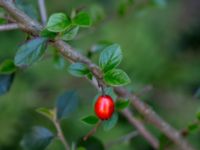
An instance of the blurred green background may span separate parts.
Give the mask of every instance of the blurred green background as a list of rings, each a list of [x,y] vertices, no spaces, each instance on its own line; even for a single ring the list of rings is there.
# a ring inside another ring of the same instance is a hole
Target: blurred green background
[[[127,6],[124,6],[125,0],[113,1],[115,0],[60,0],[56,1],[52,0],[47,0],[47,5],[48,15],[57,12],[65,12],[69,14],[73,9],[82,7],[93,15],[97,11],[101,20],[96,22],[91,29],[82,29],[76,40],[70,43],[82,53],[87,54],[88,50],[96,43],[103,40],[109,41],[120,44],[123,51],[124,57],[120,67],[124,69],[131,78],[132,82],[127,88],[136,93],[140,91],[147,85],[153,86],[153,90],[141,97],[148,103],[166,120],[178,129],[182,129],[195,120],[195,115],[200,107],[200,95],[199,91],[200,85],[200,1],[196,0],[150,0],[142,1],[136,0]],[[45,126],[55,131],[53,125],[46,119],[42,116],[36,113],[35,109],[39,107],[53,107],[57,96],[64,91],[69,89],[73,89],[77,90],[80,98],[78,109],[69,119],[63,121],[62,124],[66,137],[71,142],[76,142],[78,138],[85,135],[91,128],[80,121],[83,116],[93,113],[92,105],[92,101],[97,92],[88,82],[83,79],[72,77],[67,71],[67,61],[63,69],[59,69],[55,64],[51,56],[43,59],[26,70],[18,72],[9,93],[0,97],[0,150],[20,150],[20,141],[22,137],[32,126],[37,125]],[[18,30],[0,32],[0,62],[8,58],[13,59],[18,46],[22,44],[26,38],[27,35]],[[106,144],[126,134],[135,130],[121,115],[120,120],[116,127],[106,133],[99,129],[95,135]],[[152,149],[148,143],[140,135],[128,141],[113,145],[107,149],[111,150],[148,150]],[[199,140],[200,136],[200,132],[195,132],[188,137],[193,146],[200,150],[200,145]],[[63,149],[62,145],[57,141],[55,141],[47,148],[48,150]],[[160,133],[152,126],[148,124],[148,128],[159,137]],[[37,2],[33,0],[26,0],[30,2],[38,11]],[[53,48],[49,47],[48,54],[53,54]],[[98,53],[93,58],[94,62],[97,62]]]

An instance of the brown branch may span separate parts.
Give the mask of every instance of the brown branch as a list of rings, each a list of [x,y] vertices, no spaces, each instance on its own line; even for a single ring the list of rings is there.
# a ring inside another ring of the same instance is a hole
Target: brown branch
[[[132,117],[132,115],[130,111],[130,110],[127,109],[122,112],[122,113],[125,117],[126,115],[126,117],[130,124],[131,124],[136,127],[136,128],[141,135],[156,149],[160,148],[159,147],[159,143],[157,139],[148,131],[147,130],[141,121],[137,119],[134,117]]]
[[[101,122],[102,121],[99,121],[92,130],[90,130],[86,136],[84,136],[83,140],[85,141],[90,137],[96,132],[98,127],[100,126]]]
[[[175,143],[180,146],[182,150],[191,150],[193,149],[189,144],[183,137],[179,132],[172,127],[166,122],[157,114],[146,104],[137,97],[136,96],[131,94],[123,88],[115,88],[115,92],[120,95],[124,97],[126,97],[130,99],[132,103],[132,104],[138,111],[139,112],[145,117],[145,119],[154,125],[159,129],[170,139]]]
[[[162,119],[146,104],[143,102],[137,97],[131,94],[123,88],[114,88],[117,95],[130,98],[134,107],[151,123],[164,133],[165,135],[173,141],[183,150],[193,150],[193,149],[188,143],[181,135],[181,134]],[[38,35],[41,30],[42,30],[42,26],[41,25],[30,18],[28,16],[18,9],[15,6],[12,2],[12,0],[0,0],[0,6],[7,10],[10,14],[18,23],[22,25],[21,28],[26,28],[26,30],[34,35]],[[103,83],[101,70],[99,69],[97,65],[93,64],[90,60],[85,57],[78,52],[73,50],[69,45],[60,40],[56,40],[53,44],[57,48],[64,57],[73,62],[81,62],[86,64],[92,72],[98,81]]]
[[[17,24],[15,23],[9,23],[11,24],[0,25],[0,31],[5,31],[17,29],[19,28]]]
[[[57,135],[60,140],[63,144],[65,148],[65,150],[70,150],[70,147],[67,141],[64,136],[63,132],[61,128],[60,123],[56,118],[56,116],[53,121],[54,124],[57,131]]]

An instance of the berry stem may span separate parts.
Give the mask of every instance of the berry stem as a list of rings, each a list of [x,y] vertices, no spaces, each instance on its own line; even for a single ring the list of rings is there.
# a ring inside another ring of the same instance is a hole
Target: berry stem
[[[85,141],[94,134],[97,130],[97,129],[100,125],[102,121],[100,119],[99,121],[92,130],[89,131],[87,135],[84,136],[83,140]]]

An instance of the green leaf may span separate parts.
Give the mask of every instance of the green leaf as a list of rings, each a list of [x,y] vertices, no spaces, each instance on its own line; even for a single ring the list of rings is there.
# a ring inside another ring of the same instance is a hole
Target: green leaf
[[[130,103],[131,102],[127,100],[123,100],[121,99],[117,101],[116,100],[115,106],[117,110],[122,110],[128,107]]]
[[[98,123],[99,120],[96,116],[92,115],[90,116],[88,116],[82,119],[83,122],[90,125],[96,125],[94,124]]]
[[[0,24],[6,24],[7,20],[3,18],[0,18]]]
[[[75,24],[81,27],[89,27],[91,24],[91,20],[89,14],[85,12],[80,12],[78,15],[77,14],[73,20],[74,24]]]
[[[78,97],[76,92],[74,91],[68,91],[59,96],[56,104],[57,116],[57,118],[61,120],[61,119],[69,117],[72,112],[74,112],[77,107],[78,103]]]
[[[104,76],[104,80],[108,85],[113,86],[122,86],[130,83],[130,79],[127,74],[123,71],[119,69],[113,69],[113,70],[106,72]]]
[[[99,64],[101,68],[102,68],[104,72],[106,72],[110,70],[111,70],[119,65],[122,59],[122,54],[120,46],[117,44],[113,44],[107,47],[101,52],[99,60]]]
[[[24,150],[44,150],[50,143],[54,137],[54,135],[47,129],[43,127],[39,127],[37,126],[32,129],[30,133],[25,134],[21,142],[21,145]]]
[[[103,127],[105,131],[109,131],[111,129],[117,124],[118,118],[118,114],[116,113],[114,113],[110,119],[103,122]]]
[[[159,150],[165,150],[168,146],[173,144],[171,140],[166,136],[163,134],[162,133],[159,137]]]
[[[86,65],[81,63],[73,63],[75,64],[71,64],[68,69],[69,72],[73,75],[78,77],[82,77],[90,73],[90,72]]]
[[[53,63],[56,69],[64,69],[65,65],[65,60],[64,59],[56,49],[54,49],[53,54]]]
[[[40,36],[45,37],[50,39],[54,39],[57,35],[57,33],[49,31],[50,30],[45,29],[41,31]]]
[[[196,115],[197,118],[200,122],[200,111],[198,111]]]
[[[0,73],[3,74],[10,74],[16,71],[17,69],[17,68],[14,64],[13,60],[6,60],[1,64],[0,65]]]
[[[82,147],[78,147],[77,150],[86,150],[86,148]]]
[[[55,111],[51,109],[45,108],[40,108],[36,109],[37,112],[50,119],[51,120],[53,120],[55,113]]]
[[[42,38],[38,37],[38,38],[33,39],[27,42],[21,46],[19,48],[16,54],[14,61],[16,66],[21,67],[26,67],[31,65],[40,59],[44,53],[46,49],[47,41],[47,39],[46,38]]]
[[[76,36],[79,30],[79,27],[77,26],[75,27],[74,27],[68,31],[64,31],[66,32],[64,33],[63,34],[61,37],[62,40],[67,41],[73,40]]]
[[[192,124],[188,125],[188,130],[191,132],[193,132],[197,130],[197,128],[198,130],[200,126],[198,125],[200,124],[194,123],[190,123]]]
[[[62,32],[66,30],[71,24],[71,22],[67,16],[63,13],[56,13],[52,15],[51,15],[47,23],[47,28],[46,26],[47,30],[48,30],[52,32]]]
[[[8,92],[13,82],[14,76],[15,76],[13,72],[12,74],[2,75],[0,75],[0,95],[2,95]]]

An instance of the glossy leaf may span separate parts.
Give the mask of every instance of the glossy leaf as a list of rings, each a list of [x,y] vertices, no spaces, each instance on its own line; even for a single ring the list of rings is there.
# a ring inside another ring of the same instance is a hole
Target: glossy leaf
[[[127,100],[123,100],[121,99],[117,101],[116,100],[115,106],[117,110],[122,110],[128,107],[130,103],[131,102]]]
[[[78,101],[78,97],[76,92],[74,91],[70,91],[66,92],[59,96],[56,104],[57,116],[58,119],[61,119],[69,117],[69,115],[73,112],[74,112],[77,107]]]
[[[17,68],[14,64],[13,60],[5,60],[4,62],[0,64],[0,73],[3,74],[10,74],[16,71],[17,69]]]
[[[81,27],[89,27],[91,24],[91,19],[88,13],[84,12],[79,12],[81,13],[77,14],[73,20],[74,24],[75,24]]]
[[[9,91],[10,88],[13,82],[14,77],[14,73],[12,74],[4,75],[0,75],[0,95],[2,95]]]
[[[47,23],[47,28],[46,26],[47,30],[48,30],[52,32],[62,32],[64,31],[70,26],[71,22],[67,16],[63,13],[56,13],[52,15],[51,15]]]
[[[99,65],[105,73],[106,72],[108,71],[111,70],[119,65],[122,59],[122,54],[120,46],[117,44],[113,44],[107,47],[101,52],[99,60]]]
[[[64,33],[63,34],[61,37],[62,40],[67,41],[73,40],[76,36],[78,34],[79,28],[78,26],[77,26],[73,28],[68,31],[67,31]]]
[[[33,39],[27,42],[21,46],[19,47],[14,60],[16,66],[21,67],[26,67],[31,65],[40,59],[44,53],[46,49],[47,41],[47,39],[46,38],[42,38],[38,37],[38,38]]]
[[[118,120],[118,114],[116,113],[114,113],[110,119],[103,122],[103,127],[105,131],[107,131],[111,129],[117,124]]]
[[[113,86],[122,86],[130,83],[130,79],[127,74],[123,71],[119,69],[113,69],[113,70],[106,72],[104,76],[104,79],[107,84]]]
[[[69,72],[73,75],[78,77],[82,77],[90,73],[90,72],[86,65],[81,63],[73,63],[75,64],[71,64],[68,69]]]
[[[45,37],[51,39],[55,38],[57,35],[57,33],[49,31],[50,30],[45,29],[41,31],[40,36]]]
[[[94,125],[94,124],[98,123],[99,120],[96,116],[92,115],[90,116],[84,117],[82,120],[83,122],[90,125]]]
[[[35,110],[37,111],[37,112],[50,119],[51,120],[53,120],[55,113],[54,115],[55,111],[47,108],[39,108]]]
[[[44,150],[50,143],[54,136],[49,130],[43,127],[39,127],[37,126],[32,129],[30,133],[25,134],[21,142],[21,145],[24,150]]]

